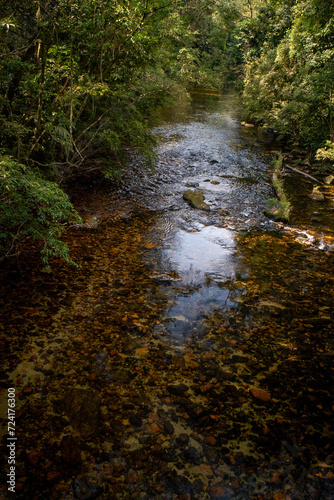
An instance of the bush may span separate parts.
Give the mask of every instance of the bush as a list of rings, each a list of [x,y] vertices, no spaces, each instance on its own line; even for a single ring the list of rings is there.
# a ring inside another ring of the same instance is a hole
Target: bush
[[[19,163],[10,156],[0,156],[0,244],[1,260],[5,257],[17,254],[19,243],[24,239],[40,240],[44,243],[41,252],[43,261],[46,265],[51,257],[60,257],[69,262],[73,263],[69,255],[67,245],[59,239],[64,231],[67,223],[80,222],[80,218],[74,209],[67,196],[56,183],[43,179],[39,172]]]

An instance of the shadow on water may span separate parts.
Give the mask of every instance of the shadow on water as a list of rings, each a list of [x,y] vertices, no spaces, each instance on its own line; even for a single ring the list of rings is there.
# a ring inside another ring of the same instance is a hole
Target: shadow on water
[[[263,132],[243,129],[239,123],[239,106],[236,98],[207,92],[194,94],[192,102],[180,116],[169,110],[155,127],[158,139],[156,172],[149,174],[136,163],[121,181],[93,187],[74,199],[85,219],[95,214],[101,223],[98,231],[70,230],[66,238],[80,271],[56,262],[51,274],[41,273],[32,263],[5,269],[0,292],[3,359],[1,380],[4,474],[7,468],[7,387],[16,387],[16,498],[181,500],[196,499],[326,500],[334,496],[333,431],[333,253],[295,241],[296,230],[319,231],[302,205],[295,204],[294,225],[288,231],[263,216],[264,200],[273,195],[269,184],[270,166]],[[183,200],[184,190],[201,188],[211,211],[195,210]],[[323,207],[323,216],[330,233],[330,217]],[[6,498],[7,478],[3,476],[1,491]],[[291,186],[290,195],[296,199],[302,194]]]

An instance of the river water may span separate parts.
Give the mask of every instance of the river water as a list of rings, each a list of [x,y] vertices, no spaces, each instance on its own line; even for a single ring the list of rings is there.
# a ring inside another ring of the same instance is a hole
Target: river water
[[[85,220],[95,216],[100,222],[99,230],[69,230],[66,239],[78,269],[56,262],[51,273],[38,271],[34,257],[1,270],[3,365],[1,379],[4,474],[7,470],[7,386],[16,389],[16,498],[94,499],[266,499],[281,500],[334,498],[333,427],[333,190],[323,186],[324,202],[310,201],[312,183],[294,174],[285,175],[284,181],[294,208],[289,227],[265,218],[266,199],[273,197],[270,179],[275,146],[271,136],[255,128],[241,126],[236,96],[205,91],[192,95],[191,105],[181,102],[153,126],[158,140],[155,172],[146,171],[135,158],[131,170],[120,180],[79,187],[72,199]],[[182,197],[187,189],[202,189],[211,211],[193,209]],[[6,479],[3,475],[2,494],[6,498]]]

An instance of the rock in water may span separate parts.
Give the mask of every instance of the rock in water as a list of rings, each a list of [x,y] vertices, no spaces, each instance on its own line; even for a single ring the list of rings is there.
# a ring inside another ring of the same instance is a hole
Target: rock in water
[[[315,186],[313,189],[312,194],[311,192],[310,198],[316,201],[323,201],[324,199],[324,195],[319,191],[320,187],[319,186]]]
[[[78,230],[90,230],[94,231],[99,229],[100,222],[98,220],[95,216],[91,217],[86,221],[86,222],[78,224],[74,224],[71,226],[70,227],[75,229]]]
[[[203,190],[194,190],[188,189],[183,195],[183,199],[188,202],[194,208],[203,210],[210,211],[210,206],[206,203],[204,202],[205,196],[204,198]]]
[[[95,434],[98,432],[100,425],[100,408],[101,404],[99,396],[93,391],[89,391],[85,389],[73,388],[66,393],[64,401],[64,408],[65,412],[68,417],[73,428],[81,437],[86,438]]]

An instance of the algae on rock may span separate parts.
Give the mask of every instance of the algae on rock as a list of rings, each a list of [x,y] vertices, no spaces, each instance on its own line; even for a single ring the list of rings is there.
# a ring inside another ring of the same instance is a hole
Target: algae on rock
[[[210,205],[204,202],[205,197],[203,193],[203,190],[199,189],[195,190],[188,189],[183,195],[183,199],[189,203],[193,208],[209,211],[210,211]]]

